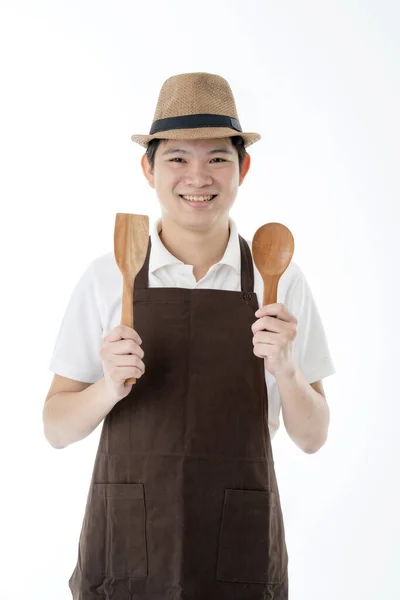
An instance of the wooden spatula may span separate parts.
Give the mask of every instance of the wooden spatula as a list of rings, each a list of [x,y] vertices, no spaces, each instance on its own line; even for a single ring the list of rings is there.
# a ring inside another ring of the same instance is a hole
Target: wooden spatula
[[[134,328],[134,316],[133,301],[134,283],[136,276],[142,267],[147,254],[149,238],[149,216],[132,214],[118,213],[116,215],[114,235],[114,252],[116,261],[123,277],[123,284],[122,307],[121,324],[129,327]],[[130,384],[136,383],[136,378],[128,378],[125,383]]]
[[[262,277],[264,285],[263,306],[276,303],[277,301],[277,292],[279,280],[291,262],[294,252],[294,239],[292,234],[287,227],[279,223],[267,223],[259,228],[254,235],[252,243],[252,250],[254,262]]]

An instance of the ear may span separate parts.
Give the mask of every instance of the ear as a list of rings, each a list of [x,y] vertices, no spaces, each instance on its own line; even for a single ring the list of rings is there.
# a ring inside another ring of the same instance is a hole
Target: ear
[[[148,160],[147,154],[146,153],[142,156],[141,163],[143,173],[147,180],[150,186],[153,188],[155,187],[154,182],[154,173],[151,168],[150,164]]]
[[[251,161],[250,155],[246,152],[246,153],[243,164],[241,173],[240,178],[239,187],[243,182],[248,172],[250,167]]]

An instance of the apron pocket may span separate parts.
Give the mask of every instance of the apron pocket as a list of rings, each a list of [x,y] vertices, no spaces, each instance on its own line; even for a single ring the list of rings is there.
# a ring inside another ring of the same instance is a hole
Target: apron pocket
[[[217,580],[221,581],[268,584],[278,584],[282,582],[287,564],[287,556],[282,517],[276,495],[272,492],[226,489],[225,494],[220,534],[217,570]]]
[[[86,521],[81,552],[82,568],[85,573],[110,577],[120,577],[143,578],[147,577],[148,563],[146,540],[145,511],[144,489],[142,484],[94,483],[90,506]]]

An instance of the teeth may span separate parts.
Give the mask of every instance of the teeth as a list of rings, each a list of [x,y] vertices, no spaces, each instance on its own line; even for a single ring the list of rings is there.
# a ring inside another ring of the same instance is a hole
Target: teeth
[[[182,196],[185,200],[197,202],[207,202],[212,200],[213,198],[213,196],[211,195],[209,196]]]

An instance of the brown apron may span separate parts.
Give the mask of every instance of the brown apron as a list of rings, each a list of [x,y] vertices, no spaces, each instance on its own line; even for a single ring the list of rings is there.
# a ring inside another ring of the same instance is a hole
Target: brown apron
[[[69,584],[74,600],[288,600],[288,561],[283,520],[268,426],[268,405],[263,360],[254,356],[251,327],[258,307],[250,248],[240,235],[242,291],[148,287],[148,270],[151,242],[146,261],[135,282],[135,327],[143,341],[146,371],[133,387],[131,393],[117,404],[105,418],[95,462],[79,543],[78,560]]]

